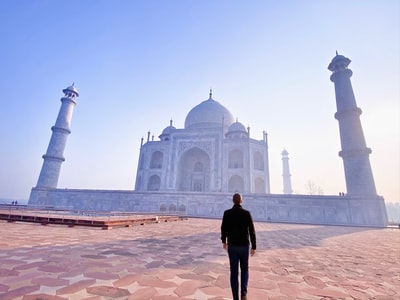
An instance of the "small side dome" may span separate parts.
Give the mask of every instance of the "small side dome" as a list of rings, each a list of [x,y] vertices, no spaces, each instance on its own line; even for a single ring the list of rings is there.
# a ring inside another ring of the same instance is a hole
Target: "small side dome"
[[[170,122],[170,126],[166,127],[162,132],[162,134],[158,137],[162,140],[160,141],[168,141],[169,139],[170,134],[177,129],[172,125],[172,119]]]
[[[169,126],[167,127],[162,131],[162,135],[168,134],[168,135],[175,130],[177,129],[173,126]]]
[[[244,125],[241,123],[237,121],[236,122],[229,126],[228,131],[228,133],[233,132],[246,132],[247,134],[247,131]]]
[[[249,136],[247,131],[244,125],[241,123],[237,121],[235,123],[231,124],[228,128],[226,135],[227,138],[246,138]]]

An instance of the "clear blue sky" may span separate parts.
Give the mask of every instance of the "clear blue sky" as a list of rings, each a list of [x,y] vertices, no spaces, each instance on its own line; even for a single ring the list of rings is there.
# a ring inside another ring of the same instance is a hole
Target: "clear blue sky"
[[[396,0],[370,1],[254,1],[183,0],[109,1],[90,0],[70,1],[33,1],[2,1],[0,22],[1,53],[0,164],[0,198],[28,199],[31,189],[36,183],[51,134],[61,103],[62,90],[74,82],[80,93],[73,117],[59,183],[60,188],[133,189],[141,137],[146,137],[148,129],[157,138],[172,117],[175,127],[182,128],[187,114],[195,105],[208,98],[209,87],[213,87],[213,98],[225,106],[246,126],[250,126],[252,138],[261,139],[263,129],[269,133],[271,189],[273,193],[282,193],[281,150],[288,149],[294,193],[306,193],[305,183],[312,181],[327,194],[337,194],[345,189],[342,159],[337,155],[340,148],[338,123],[333,117],[336,110],[333,83],[329,81],[330,71],[326,68],[337,51],[351,59],[352,81],[358,106],[363,110],[361,120],[367,144],[373,151],[370,158],[378,192],[389,202],[400,202],[400,146],[400,2]]]

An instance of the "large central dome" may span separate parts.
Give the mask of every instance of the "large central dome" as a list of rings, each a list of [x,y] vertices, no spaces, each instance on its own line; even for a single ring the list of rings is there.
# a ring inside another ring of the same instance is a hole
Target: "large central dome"
[[[211,91],[209,99],[202,102],[191,110],[186,117],[185,122],[185,129],[202,128],[221,128],[222,122],[224,123],[224,129],[226,130],[229,126],[235,122],[233,116],[230,111],[218,102],[213,99]]]

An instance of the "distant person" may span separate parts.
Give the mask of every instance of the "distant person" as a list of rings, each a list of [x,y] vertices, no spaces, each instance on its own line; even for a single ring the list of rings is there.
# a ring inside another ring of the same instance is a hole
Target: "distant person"
[[[256,237],[255,230],[251,214],[248,210],[243,209],[241,205],[242,201],[242,196],[237,193],[233,195],[233,207],[224,212],[221,228],[221,239],[223,244],[223,248],[228,251],[230,266],[230,281],[233,298],[235,300],[239,300],[239,285],[238,280],[239,272],[238,272],[240,264],[241,300],[247,300],[247,290],[249,275],[248,264],[249,258],[249,254],[254,255],[256,251]],[[251,250],[249,249],[251,241]]]

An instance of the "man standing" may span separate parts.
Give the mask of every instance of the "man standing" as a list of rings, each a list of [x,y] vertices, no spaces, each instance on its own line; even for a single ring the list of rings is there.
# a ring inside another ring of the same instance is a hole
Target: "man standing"
[[[243,209],[241,205],[242,201],[242,196],[237,193],[233,195],[233,207],[230,209],[224,212],[221,228],[221,239],[223,244],[223,248],[228,251],[230,264],[230,281],[233,298],[235,300],[239,300],[239,292],[238,275],[239,263],[241,271],[240,275],[241,281],[241,299],[246,300],[248,280],[249,276],[248,266],[249,254],[250,253],[252,257],[256,251],[256,239],[255,230],[251,214],[248,210]],[[248,250],[251,242],[251,251]]]

